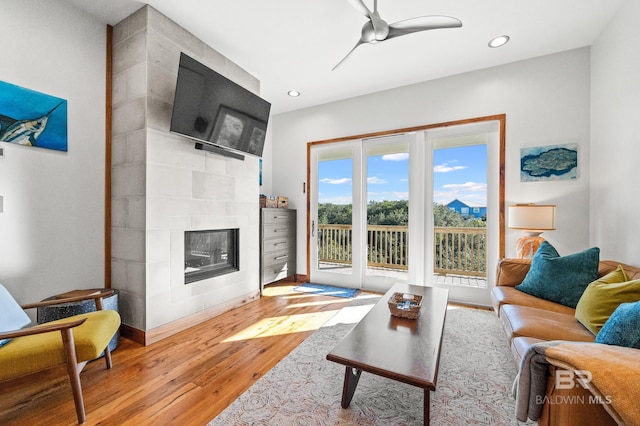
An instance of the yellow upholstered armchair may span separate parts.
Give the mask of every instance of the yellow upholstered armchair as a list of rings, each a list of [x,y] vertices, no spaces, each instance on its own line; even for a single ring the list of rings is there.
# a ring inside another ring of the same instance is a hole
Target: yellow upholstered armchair
[[[3,285],[0,285],[0,382],[41,371],[65,363],[70,381],[79,423],[83,423],[86,419],[80,379],[80,373],[88,361],[98,358],[103,352],[108,370],[112,364],[111,355],[108,344],[120,326],[120,316],[115,310],[102,310],[102,298],[112,295],[115,291],[106,289],[95,294],[46,301],[19,306]],[[30,327],[25,327],[32,322],[23,310],[76,301],[92,299],[96,302],[96,311],[70,317]]]

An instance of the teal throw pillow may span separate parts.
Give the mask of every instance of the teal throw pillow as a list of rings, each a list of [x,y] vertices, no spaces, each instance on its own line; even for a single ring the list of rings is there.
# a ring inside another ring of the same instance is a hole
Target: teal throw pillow
[[[624,303],[620,304],[609,318],[596,336],[595,342],[600,343],[635,348],[640,349],[640,301],[632,303]]]
[[[598,278],[599,254],[599,248],[595,247],[573,254],[561,257],[553,246],[548,241],[543,241],[533,257],[530,269],[522,283],[514,288],[528,294],[558,303],[569,307],[575,308],[586,287],[593,281]]]

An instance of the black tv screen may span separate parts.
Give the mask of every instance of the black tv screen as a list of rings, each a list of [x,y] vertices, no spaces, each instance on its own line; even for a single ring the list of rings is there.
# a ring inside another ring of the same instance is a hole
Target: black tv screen
[[[170,131],[225,149],[229,149],[262,157],[270,108],[270,103],[181,52],[171,123]]]

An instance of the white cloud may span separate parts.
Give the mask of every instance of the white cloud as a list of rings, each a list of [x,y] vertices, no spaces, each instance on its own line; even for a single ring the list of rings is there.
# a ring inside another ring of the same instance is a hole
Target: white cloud
[[[434,173],[447,173],[459,170],[465,169],[468,167],[464,166],[452,166],[448,165],[451,163],[445,163],[438,165],[434,166]]]
[[[349,183],[353,180],[350,178],[344,178],[334,179],[328,178],[324,178],[320,180],[320,182],[330,184],[336,185]]]
[[[367,179],[367,183],[370,184],[384,184],[389,183],[384,179],[382,179],[374,176],[372,177],[368,177]]]
[[[443,189],[448,189],[454,191],[459,191],[486,192],[487,188],[487,184],[485,183],[467,182],[462,184],[447,184],[443,185]]]
[[[408,160],[410,154],[406,153],[396,153],[394,154],[387,154],[382,156],[382,160],[385,161],[404,161]]]
[[[486,205],[487,187],[486,183],[467,182],[462,184],[448,184],[444,185],[439,189],[434,191],[434,201],[441,204],[445,204],[457,199],[458,199],[464,202],[474,202],[482,205]]]
[[[408,200],[409,198],[409,193],[407,192],[394,192],[395,199],[400,200]]]
[[[438,203],[439,204],[446,204],[456,198],[457,198],[455,193],[451,192],[443,191],[434,191],[434,202]]]

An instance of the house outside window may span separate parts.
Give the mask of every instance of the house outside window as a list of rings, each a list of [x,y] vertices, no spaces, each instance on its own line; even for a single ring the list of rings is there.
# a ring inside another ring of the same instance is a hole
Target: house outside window
[[[473,213],[480,213],[480,208],[478,207],[474,207],[473,209]]]

